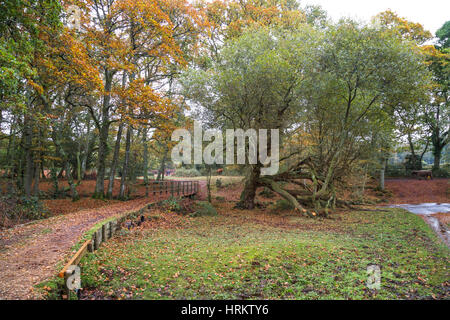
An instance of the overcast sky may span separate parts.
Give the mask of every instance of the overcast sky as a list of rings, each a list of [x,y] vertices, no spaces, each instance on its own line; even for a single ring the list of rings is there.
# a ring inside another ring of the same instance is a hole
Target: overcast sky
[[[420,23],[428,30],[434,34],[446,21],[450,20],[450,0],[300,0],[301,5],[312,4],[317,4],[322,6],[327,12],[329,16],[335,20],[345,16],[355,18],[362,20],[369,21],[375,15],[380,12],[390,9],[397,13],[401,17],[403,17],[410,21]]]

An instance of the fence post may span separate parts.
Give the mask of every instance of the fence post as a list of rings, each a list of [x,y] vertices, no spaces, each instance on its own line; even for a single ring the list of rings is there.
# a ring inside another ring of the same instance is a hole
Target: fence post
[[[95,250],[97,250],[102,242],[102,228],[100,228],[95,232],[94,249]]]
[[[102,225],[102,237],[103,241],[105,241],[109,239],[109,223],[106,223]]]

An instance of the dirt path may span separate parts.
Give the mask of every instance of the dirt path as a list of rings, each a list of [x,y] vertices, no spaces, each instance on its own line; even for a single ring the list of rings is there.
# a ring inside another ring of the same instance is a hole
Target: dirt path
[[[99,208],[83,210],[68,214],[17,226],[0,233],[0,299],[31,299],[36,298],[32,290],[33,286],[47,279],[56,273],[56,264],[67,258],[70,249],[80,238],[83,234],[98,222],[108,217],[128,211],[134,211],[153,201],[166,198],[171,195],[163,195],[157,198],[143,198],[114,204]],[[200,196],[204,195],[205,183],[200,183]]]

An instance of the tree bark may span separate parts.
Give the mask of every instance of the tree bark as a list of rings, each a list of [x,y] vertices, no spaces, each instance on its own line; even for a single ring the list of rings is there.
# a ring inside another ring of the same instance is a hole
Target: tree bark
[[[113,188],[115,179],[115,175],[118,162],[119,154],[120,150],[120,146],[123,129],[124,124],[121,122],[118,129],[115,146],[110,172],[109,179],[108,187],[107,196],[108,199],[112,199],[113,195]]]
[[[71,166],[69,162],[70,161],[66,161],[65,167],[66,173],[66,177],[71,190],[71,193],[72,201],[78,201],[80,198],[76,189],[76,185],[74,183],[71,170],[72,170]]]
[[[87,132],[85,146],[85,151],[82,158],[81,163],[81,179],[84,179],[86,171],[88,155],[89,155],[90,137],[90,119],[88,119],[87,126]]]
[[[126,144],[125,157],[124,161],[123,166],[121,181],[119,196],[119,199],[124,200],[125,198],[125,183],[128,175],[128,171],[129,161],[130,151],[131,139],[132,129],[131,125],[128,125],[127,129],[126,138]]]
[[[146,189],[146,196],[147,198],[149,194],[148,185],[149,181],[148,176],[148,151],[147,136],[148,130],[149,129],[145,128],[143,134],[143,149],[144,147],[143,154],[143,176],[144,182]]]
[[[383,190],[385,189],[385,171],[386,165],[386,161],[383,157],[382,162],[382,166],[380,170],[380,189]]]
[[[248,175],[245,182],[244,189],[241,194],[240,201],[236,206],[243,209],[254,209],[255,205],[255,201],[254,201],[256,194],[256,190],[258,186],[258,181],[260,177],[261,170],[260,165],[252,165]]]
[[[161,161],[161,163],[160,168],[158,172],[157,179],[159,181],[164,181],[165,173],[165,168],[166,160],[168,152],[168,150],[166,147]]]
[[[39,195],[39,190],[40,166],[40,162],[36,161],[35,163],[34,172],[34,177],[33,194],[36,197],[40,196]]]
[[[104,198],[104,183],[106,163],[106,159],[108,152],[108,147],[107,142],[110,124],[109,116],[110,100],[110,93],[112,86],[113,73],[110,71],[105,71],[105,83],[104,90],[106,93],[103,97],[102,116],[100,128],[98,155],[97,172],[96,186],[93,198],[102,199]]]
[[[31,197],[31,191],[33,176],[33,156],[31,148],[32,148],[32,127],[30,118],[26,114],[24,121],[25,146],[25,161],[24,184],[24,189],[26,197]]]
[[[440,163],[442,151],[443,147],[439,146],[441,145],[437,146],[435,144],[433,152],[434,158],[433,170],[439,170],[440,168]]]

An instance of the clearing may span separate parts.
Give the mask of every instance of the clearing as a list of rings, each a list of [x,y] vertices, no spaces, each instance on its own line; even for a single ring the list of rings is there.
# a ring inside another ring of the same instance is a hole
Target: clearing
[[[121,235],[104,244],[100,250],[89,254],[82,261],[83,299],[445,299],[449,298],[449,250],[437,237],[421,217],[399,209],[384,209],[364,208],[354,211],[340,211],[334,214],[331,219],[310,219],[299,216],[291,211],[274,207],[273,199],[258,197],[266,206],[259,210],[245,211],[232,208],[242,186],[235,182],[215,192],[214,203],[219,214],[215,217],[188,217],[165,210],[155,209],[146,213],[149,220],[139,227],[123,231]],[[381,290],[367,289],[367,267],[374,264],[381,268]],[[59,298],[58,279],[53,279],[38,286],[48,298]]]

